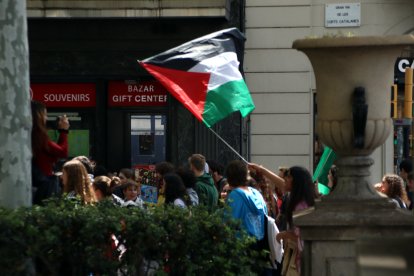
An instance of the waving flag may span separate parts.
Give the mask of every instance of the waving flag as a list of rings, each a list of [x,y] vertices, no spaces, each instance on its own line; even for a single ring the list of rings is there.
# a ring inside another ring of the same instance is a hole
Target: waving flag
[[[203,122],[209,127],[234,112],[239,110],[243,117],[247,116],[255,107],[246,84],[239,69],[240,60],[243,53],[245,37],[237,28],[230,28],[207,35],[191,41],[152,57],[139,62],[144,68],[164,85],[168,91],[188,109],[198,119]]]

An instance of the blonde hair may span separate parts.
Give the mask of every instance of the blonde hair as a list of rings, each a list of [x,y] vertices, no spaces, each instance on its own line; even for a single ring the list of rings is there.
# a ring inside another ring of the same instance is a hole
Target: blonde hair
[[[64,188],[64,192],[67,193],[73,191],[75,192],[75,194],[80,196],[83,203],[89,204],[97,201],[95,194],[92,188],[90,179],[86,169],[82,163],[78,160],[70,160],[64,164],[62,170],[66,173],[67,177],[67,182]]]

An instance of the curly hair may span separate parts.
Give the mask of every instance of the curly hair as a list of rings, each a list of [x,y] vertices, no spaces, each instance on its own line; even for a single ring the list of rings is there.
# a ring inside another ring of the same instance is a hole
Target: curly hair
[[[186,188],[181,178],[178,174],[174,173],[168,173],[164,175],[165,187],[165,203],[170,204],[168,203],[172,203],[178,198],[179,198],[184,201],[187,206],[191,205],[191,202],[186,190]]]
[[[383,184],[385,181],[388,185],[388,187],[389,188],[385,189],[385,194],[390,198],[396,198],[398,197],[406,203],[408,202],[408,199],[406,191],[405,191],[403,179],[399,176],[395,174],[385,174],[383,178]]]

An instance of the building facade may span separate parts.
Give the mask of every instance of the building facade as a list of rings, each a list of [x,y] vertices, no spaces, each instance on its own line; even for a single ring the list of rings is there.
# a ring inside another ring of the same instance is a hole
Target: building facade
[[[50,106],[49,111],[56,115],[65,112],[73,113],[73,125],[79,130],[78,136],[89,140],[88,153],[112,169],[121,166],[132,165],[134,157],[129,155],[130,151],[153,152],[156,141],[164,139],[163,150],[165,159],[178,163],[184,163],[189,153],[200,152],[213,159],[218,159],[224,163],[237,157],[172,98],[163,103],[123,104],[121,95],[128,96],[128,89],[139,90],[139,86],[152,85],[153,79],[136,63],[136,59],[145,58],[202,35],[227,27],[238,27],[247,37],[243,67],[247,83],[255,101],[256,109],[247,120],[243,120],[236,114],[214,126],[219,134],[245,156],[253,161],[274,169],[280,166],[302,165],[312,171],[315,166],[316,147],[315,142],[317,135],[314,130],[317,91],[311,65],[304,54],[291,48],[293,40],[313,36],[336,35],[396,35],[413,33],[414,23],[414,2],[410,0],[393,1],[389,0],[334,1],[322,0],[274,0],[152,1],[61,1],[47,0],[41,1],[27,0],[29,34],[31,82],[43,88],[56,84],[94,84],[95,102],[81,109],[73,106]],[[394,171],[394,148],[392,134],[385,144],[374,152],[373,179],[379,179],[384,173]],[[149,135],[144,125],[152,127]],[[164,95],[161,87],[158,95]],[[148,163],[152,160],[137,160]]]
[[[70,156],[83,155],[89,156],[112,172],[124,167],[144,167],[166,160],[182,166],[193,152],[204,154],[206,158],[218,160],[224,163],[236,158],[236,155],[179,103],[167,93],[165,89],[140,66],[137,61],[147,58],[193,39],[218,30],[231,27],[242,28],[240,1],[215,0],[211,1],[58,1],[51,0],[38,1],[27,0],[27,6],[30,58],[30,79],[33,98],[44,102],[48,108],[51,130],[55,119],[62,114],[68,114],[71,124],[69,139]],[[235,114],[213,126],[214,130],[239,152],[246,152],[246,137],[243,133],[243,123],[239,115]],[[57,134],[52,130],[50,136]]]
[[[313,171],[315,164],[315,139],[317,135],[314,130],[314,122],[317,112],[315,104],[317,93],[311,64],[304,54],[291,48],[293,41],[301,38],[352,34],[357,36],[382,35],[398,35],[414,33],[414,2],[409,0],[396,1],[384,0],[337,1],[327,0],[246,0],[246,29],[247,43],[244,66],[246,79],[257,107],[251,116],[251,160],[277,170],[278,166],[302,165]],[[380,182],[382,175],[394,171],[394,154],[393,135],[390,136],[386,143],[373,153],[372,181]]]

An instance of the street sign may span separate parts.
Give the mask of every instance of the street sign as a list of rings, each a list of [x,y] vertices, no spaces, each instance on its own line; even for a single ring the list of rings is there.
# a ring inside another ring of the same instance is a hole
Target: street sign
[[[333,4],[325,4],[325,27],[329,28],[332,27],[359,27],[361,23],[361,7],[360,3],[337,3]]]

